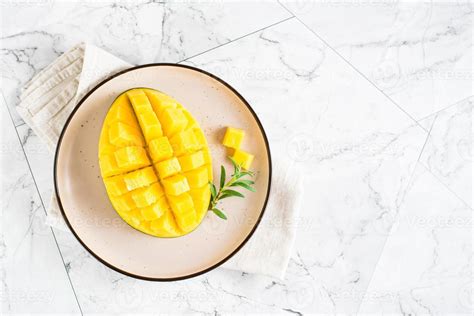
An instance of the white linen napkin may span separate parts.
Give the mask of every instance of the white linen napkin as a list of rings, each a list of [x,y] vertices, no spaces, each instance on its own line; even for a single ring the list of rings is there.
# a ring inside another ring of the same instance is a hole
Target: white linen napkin
[[[17,107],[17,111],[24,120],[41,139],[46,142],[50,150],[54,152],[60,134],[65,121],[80,98],[102,80],[114,73],[132,66],[118,58],[92,45],[86,44],[79,44],[58,58],[50,65],[37,74],[25,87],[20,99],[20,103]],[[284,166],[274,162],[271,193],[263,219],[252,238],[235,256],[225,263],[225,268],[251,273],[263,274],[282,279],[285,273],[291,253],[292,245],[295,238],[297,217],[301,198],[301,177],[295,172],[291,166]],[[48,209],[47,223],[56,228],[68,230],[64,222],[54,192]]]

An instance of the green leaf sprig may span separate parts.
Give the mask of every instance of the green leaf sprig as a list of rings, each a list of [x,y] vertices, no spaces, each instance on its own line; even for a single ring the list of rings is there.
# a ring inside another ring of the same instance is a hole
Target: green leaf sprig
[[[226,172],[225,168],[221,164],[221,170],[219,186],[219,191],[216,187],[211,181],[210,183],[211,195],[211,199],[209,207],[209,210],[219,217],[225,220],[228,218],[225,213],[216,207],[218,202],[223,199],[230,197],[238,197],[242,198],[245,196],[243,194],[230,188],[235,187],[241,187],[248,190],[252,192],[256,192],[255,188],[253,187],[254,181],[247,179],[243,179],[246,177],[253,177],[254,175],[253,171],[243,170],[241,165],[237,164],[232,157],[228,157],[231,161],[233,165],[233,173],[230,179],[226,183]]]

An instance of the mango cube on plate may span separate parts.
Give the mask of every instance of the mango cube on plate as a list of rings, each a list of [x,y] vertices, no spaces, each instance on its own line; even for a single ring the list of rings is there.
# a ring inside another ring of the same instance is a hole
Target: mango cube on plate
[[[254,155],[251,154],[239,149],[236,149],[232,157],[237,164],[243,166],[241,167],[249,171],[252,162],[254,158]]]
[[[199,200],[203,200],[209,202],[209,200],[208,196],[210,193],[210,189],[209,184],[205,184],[204,186],[198,188],[194,188],[189,191],[189,193],[194,201]]]
[[[175,154],[179,156],[199,150],[203,147],[200,145],[193,131],[194,130],[186,130],[179,133],[173,136],[170,140],[171,145]]]
[[[184,174],[187,179],[190,188],[198,188],[203,186],[209,182],[208,171],[206,167],[201,167],[194,170],[187,172]]]
[[[144,111],[137,114],[140,126],[147,142],[149,142],[153,139],[163,136],[161,125],[155,113],[151,110],[149,111]]]
[[[101,130],[100,138],[99,143],[100,141],[101,146],[99,146],[99,157],[106,154],[113,154],[116,149],[116,146],[115,146],[110,143],[109,136],[109,128],[108,126],[104,126],[102,132]]]
[[[153,111],[153,109],[144,91],[136,89],[132,89],[134,90],[127,91],[126,93],[129,98],[135,113],[139,113],[147,111]]]
[[[105,178],[104,181],[106,188],[107,193],[112,196],[119,196],[128,192],[129,190],[126,185],[124,179],[123,175],[116,175],[118,176],[108,177],[110,178]]]
[[[179,227],[185,231],[189,231],[189,227],[193,226],[193,225],[196,220],[196,213],[195,213],[193,201],[191,197],[188,193],[183,193],[182,195],[169,197],[170,205],[172,209]]]
[[[200,167],[205,164],[205,160],[204,153],[203,151],[198,151],[196,152],[188,155],[182,156],[178,158],[179,163],[181,166],[181,170],[184,172]]]
[[[207,141],[205,136],[204,133],[201,128],[194,128],[192,129],[193,131],[197,141],[200,146],[205,147],[207,146]]]
[[[152,167],[147,167],[142,169],[136,170],[123,175],[123,180],[126,186],[126,188],[130,191],[143,187],[150,185],[158,180],[154,171]]]
[[[99,163],[101,171],[102,177],[107,177],[116,175],[122,172],[122,170],[117,164],[117,162],[114,154],[104,154],[100,156]]]
[[[199,219],[204,216],[208,209],[210,198],[211,193],[210,190],[210,186],[211,185],[207,184],[199,188],[191,189],[189,192],[193,201],[196,212],[198,219]]]
[[[173,151],[170,143],[167,137],[165,136],[161,136],[163,137],[156,138],[150,141],[149,144],[148,148],[153,162],[158,162],[167,159],[171,158],[173,155]]]
[[[127,96],[124,94],[117,98],[116,102],[116,106],[111,108],[107,116],[107,120],[109,125],[113,123],[118,122],[126,123],[134,127],[139,128],[132,108]]]
[[[168,96],[164,94],[157,91],[146,89],[145,92],[152,106],[154,111],[157,113],[161,113],[167,108],[176,108],[178,104],[175,100]]]
[[[124,147],[119,149],[114,153],[115,157],[118,167],[129,170],[139,168],[146,166],[150,164],[148,157],[144,148],[136,146],[130,146],[128,147]]]
[[[126,194],[121,196],[113,199],[111,199],[112,205],[113,203],[114,208],[121,212],[128,212],[136,208],[135,203],[130,192]]]
[[[166,135],[173,135],[180,131],[184,130],[188,123],[186,118],[182,110],[178,108],[173,108],[169,107],[164,109],[159,118],[162,124],[163,129]]]
[[[178,173],[182,170],[181,169],[178,159],[175,157],[171,157],[173,158],[164,161],[158,162],[160,163],[155,164],[155,166],[161,179],[163,179],[169,177]]]
[[[243,130],[231,127],[228,127],[227,129],[222,143],[223,143],[224,146],[235,149],[239,149],[243,140],[245,133]]]
[[[156,219],[162,216],[168,209],[168,205],[166,201],[166,198],[163,196],[155,203],[151,205],[141,209],[141,214],[145,220],[149,221],[152,220]]]
[[[129,125],[119,122],[115,122],[109,126],[108,133],[110,145],[111,144],[118,147],[133,146],[144,146],[144,142],[141,135],[140,130]]]
[[[161,216],[157,219],[152,221],[150,225],[150,229],[156,234],[158,234],[165,237],[168,236],[176,236],[178,232],[178,228],[176,225],[173,214],[172,214],[171,210],[167,209],[162,216]]]
[[[175,196],[180,195],[190,190],[190,188],[186,178],[182,175],[176,175],[171,177],[170,177],[163,180],[162,181],[166,194]]]
[[[199,128],[200,130],[199,124],[197,122],[194,118],[186,109],[182,109],[183,113],[185,116],[188,122],[186,129],[188,129]]]
[[[142,188],[132,191],[132,199],[134,200],[136,207],[142,208],[150,205],[158,201],[164,194],[164,192],[160,184],[156,182],[150,186]]]

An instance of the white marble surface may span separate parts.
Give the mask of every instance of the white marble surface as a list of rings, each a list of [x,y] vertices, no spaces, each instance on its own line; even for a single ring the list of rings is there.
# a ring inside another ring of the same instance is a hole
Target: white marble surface
[[[31,1],[2,3],[1,73],[2,105],[2,313],[31,312],[96,313],[102,312],[167,313],[344,313],[469,314],[472,310],[472,16],[472,7],[465,1],[435,3],[382,1],[302,1],[277,3],[262,1],[152,3],[112,2],[58,3],[51,1]],[[140,282],[112,271],[93,259],[68,232],[54,231],[43,225],[43,201],[48,201],[52,190],[52,155],[14,111],[21,86],[62,52],[83,39],[135,64],[157,61],[181,62],[203,68],[227,80],[249,100],[266,128],[275,157],[294,162],[305,174],[305,191],[294,254],[284,281],[220,269],[194,279],[172,283]]]

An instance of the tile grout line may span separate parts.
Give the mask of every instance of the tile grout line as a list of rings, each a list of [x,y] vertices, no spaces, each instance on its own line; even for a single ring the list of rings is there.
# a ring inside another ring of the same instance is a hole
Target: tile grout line
[[[259,29],[241,36],[212,48],[206,50],[200,53],[193,55],[182,60],[177,62],[178,64],[183,62],[188,61],[188,60],[219,48],[239,40],[257,33],[282,23],[292,19],[296,17],[293,15],[289,17],[279,21],[272,24]]]
[[[29,172],[32,178],[44,212],[47,217],[46,209],[42,198],[38,188],[36,180],[33,174],[32,170],[22,143],[21,138],[15,125],[10,110],[7,105],[5,98],[2,91],[2,96],[4,103],[13,125],[21,148],[27,164]],[[72,282],[65,264],[64,258],[61,251],[54,232],[53,228],[49,227],[56,245],[57,249],[59,253],[68,279],[81,315],[83,315],[82,309],[78,300],[76,292]]]
[[[429,118],[432,116],[437,115],[442,112],[446,110],[450,109],[450,108],[465,102],[470,99],[474,97],[474,95],[469,95],[471,96],[466,97],[455,102],[444,107],[440,109],[417,120],[420,122]]]
[[[290,13],[294,15],[292,16],[298,21],[308,30],[312,33],[321,41],[332,51],[338,56],[354,70],[390,101],[394,105],[400,110],[409,118],[414,122],[422,129],[427,132],[428,132],[420,123],[405,110],[399,105],[387,94],[382,90],[375,85],[371,80],[360,71],[346,59],[334,48],[326,41],[314,31],[311,28],[295,15],[279,1],[277,2]]]
[[[420,165],[423,166],[420,162],[420,160],[426,145],[427,144],[431,134],[431,132],[436,121],[437,115],[431,124],[430,128],[427,133],[426,137],[417,159],[412,171],[408,179],[408,182],[405,188],[401,204],[403,204],[403,200],[405,199],[407,192],[413,181],[417,167]],[[391,235],[391,231],[396,222],[400,215],[398,211],[396,217],[391,225],[390,230],[385,241],[381,250],[380,249],[380,254],[374,267],[374,270],[365,290],[367,291],[369,289],[375,274],[375,272],[384,252],[387,242]],[[362,305],[362,299],[357,308],[357,314],[358,314]],[[423,130],[427,130],[423,128]]]
[[[411,173],[406,187],[404,196],[402,200],[405,198],[405,195],[412,182],[418,165],[422,165],[420,162],[421,157],[425,147],[428,141],[433,127],[436,120],[436,117],[433,121],[429,130],[427,130],[415,119],[410,115],[387,95],[386,93],[381,90],[371,81],[348,61],[341,55],[315,32],[311,29],[304,23],[279,1],[277,2],[291,14],[306,28],[325,44],[329,48],[364,78],[374,87],[380,92],[404,113],[421,128],[427,133],[425,140],[419,154],[416,162]],[[378,259],[374,266],[374,270],[368,283],[367,282],[366,292],[369,288],[375,273],[376,269],[385,249],[387,242],[390,237],[390,233],[386,238]],[[392,229],[395,222],[399,217],[399,213],[397,213],[395,220],[391,225],[390,230]],[[361,300],[358,305],[357,310],[358,314],[363,301]]]
[[[439,179],[437,175],[434,174],[425,164],[420,162],[420,165],[428,172],[444,187],[451,193],[459,200],[468,208],[473,211],[474,211],[474,208],[467,202],[462,198],[447,185],[440,179]]]
[[[421,149],[416,162],[411,173],[403,194],[403,198],[401,200],[403,205],[403,200],[405,199],[407,192],[412,183],[417,167],[421,165],[420,160],[425,147],[428,142],[432,130],[437,117],[436,116],[431,125]],[[365,290],[366,292],[369,288],[375,274],[376,269],[383,254],[387,243],[391,235],[391,231],[396,222],[399,218],[400,215],[398,211],[393,222],[390,227],[390,231],[389,231],[379,255],[377,261],[374,266],[373,272]],[[359,314],[361,306],[362,306],[363,300],[361,300],[358,305],[357,312],[356,314]],[[423,130],[427,130],[423,128]]]

